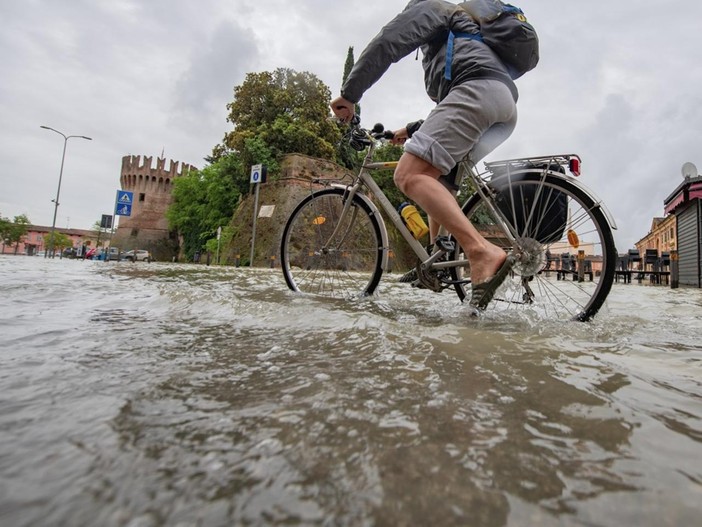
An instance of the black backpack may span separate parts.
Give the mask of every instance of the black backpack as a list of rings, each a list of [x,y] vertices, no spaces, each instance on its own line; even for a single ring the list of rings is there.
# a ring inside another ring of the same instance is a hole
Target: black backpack
[[[534,238],[543,244],[553,243],[562,239],[568,222],[568,198],[566,194],[549,187],[542,187],[537,197],[538,185],[516,185],[511,192],[507,187],[508,181],[517,182],[524,175],[512,174],[507,178],[507,167],[493,171],[493,187],[497,191],[496,204],[509,222],[515,226],[518,236],[525,234],[530,238]],[[539,173],[547,169],[558,172],[565,173],[564,168],[556,164],[549,165],[526,165],[520,166],[510,166],[509,171],[525,169]],[[504,174],[505,178],[497,178]]]
[[[538,37],[534,28],[527,20],[522,10],[512,5],[503,3],[499,0],[471,0],[458,5],[464,9],[480,27],[480,35],[473,35],[465,33],[454,34],[455,37],[471,38],[482,41],[492,49],[507,68],[512,79],[517,79],[537,65],[539,58],[539,46]]]

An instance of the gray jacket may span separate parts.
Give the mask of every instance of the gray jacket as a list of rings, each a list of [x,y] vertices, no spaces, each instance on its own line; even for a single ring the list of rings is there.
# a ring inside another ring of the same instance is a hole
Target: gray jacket
[[[451,66],[452,80],[445,79],[446,54],[449,31],[465,33],[479,33],[479,27],[465,11],[455,4],[442,0],[412,0],[401,13],[388,23],[368,45],[359,57],[341,90],[341,95],[351,102],[358,103],[364,92],[380,79],[391,65],[421,47],[426,90],[431,99],[438,103],[447,95],[452,86],[474,79],[494,79],[504,82],[510,89],[516,102],[518,91],[506,68],[490,48],[482,42],[466,38],[456,38]]]

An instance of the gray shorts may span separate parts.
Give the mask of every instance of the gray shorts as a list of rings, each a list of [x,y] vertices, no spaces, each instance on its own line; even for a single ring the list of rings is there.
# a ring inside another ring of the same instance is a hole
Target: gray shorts
[[[517,118],[516,104],[508,87],[502,82],[491,79],[475,79],[453,87],[449,93],[431,112],[419,129],[405,145],[405,150],[428,162],[444,174],[448,174],[455,165],[467,157],[475,164],[482,159],[510,136],[516,126]]]

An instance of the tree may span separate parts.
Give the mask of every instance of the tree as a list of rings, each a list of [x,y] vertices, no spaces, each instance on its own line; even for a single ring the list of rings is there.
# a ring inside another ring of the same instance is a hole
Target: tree
[[[96,247],[100,249],[100,240],[106,240],[108,237],[106,233],[111,232],[111,228],[104,228],[102,225],[102,220],[98,220],[93,224],[92,231],[94,232],[97,239],[96,242]]]
[[[373,177],[385,194],[391,203],[397,208],[403,202],[408,200],[396,186],[393,181],[394,171],[389,169],[375,171]],[[374,160],[381,162],[396,161],[400,158],[404,151],[403,146],[386,143],[376,148],[374,155]]]
[[[10,231],[11,227],[11,223],[10,220],[0,215],[0,240],[3,245],[3,253],[4,251],[4,247],[9,236]]]
[[[354,150],[349,144],[344,136],[337,145],[337,155],[340,163],[346,168],[353,171],[357,171],[360,167],[363,161],[363,154]],[[344,67],[344,72],[342,78],[342,85],[344,84],[355,63],[353,48],[351,45],[348,50],[346,61]],[[360,105],[356,103],[355,108],[356,114],[360,116]],[[346,125],[339,123],[340,130]]]
[[[52,233],[49,233],[44,236],[44,247],[50,250],[49,248],[53,248],[54,252],[58,248],[61,252],[67,247],[72,247],[73,243],[70,237],[64,234],[54,230],[53,237],[53,244],[52,241]]]
[[[15,249],[14,253],[17,254],[19,247],[19,243],[27,233],[30,222],[27,216],[23,214],[15,216],[12,222],[3,217],[0,223],[0,231],[2,234],[2,243],[11,247],[14,245]]]
[[[306,72],[301,73],[290,69],[279,68],[272,72],[250,73],[242,84],[234,88],[234,99],[227,107],[229,111],[227,120],[234,125],[234,129],[225,135],[223,144],[213,150],[213,157],[219,157],[225,152],[235,152],[245,168],[261,162],[256,154],[261,145],[265,145],[271,158],[275,160],[288,153],[298,153],[332,160],[336,159],[335,145],[341,137],[338,128],[329,116],[330,89],[314,75]],[[275,178],[277,172],[269,167],[269,174]]]
[[[174,180],[173,201],[166,214],[171,229],[176,229],[183,238],[185,256],[190,261],[197,252],[201,252],[209,240],[215,238],[218,227],[228,225],[241,195],[248,190],[248,178],[244,187],[243,168],[237,154],[230,153],[200,171],[192,170],[187,174]]]

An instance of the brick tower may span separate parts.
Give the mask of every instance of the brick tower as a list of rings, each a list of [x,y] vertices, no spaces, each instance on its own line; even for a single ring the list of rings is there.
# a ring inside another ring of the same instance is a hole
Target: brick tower
[[[165,169],[166,159],[156,158],[156,168],[152,167],[153,157],[131,156],[123,156],[120,180],[122,190],[133,192],[133,200],[131,216],[118,216],[118,225],[111,244],[121,250],[142,249],[149,250],[157,260],[170,260],[176,255],[178,243],[176,238],[170,234],[166,217],[166,210],[172,202],[172,189],[175,178],[186,175],[194,166],[170,160],[169,170]]]

